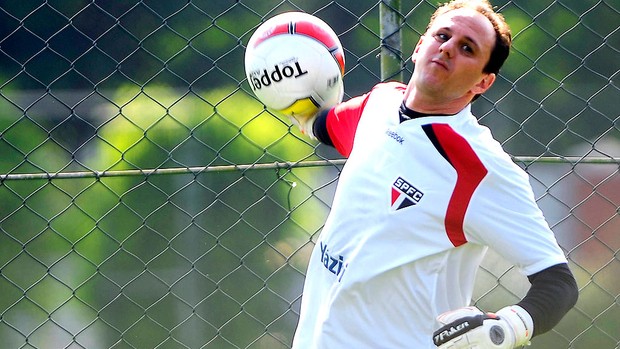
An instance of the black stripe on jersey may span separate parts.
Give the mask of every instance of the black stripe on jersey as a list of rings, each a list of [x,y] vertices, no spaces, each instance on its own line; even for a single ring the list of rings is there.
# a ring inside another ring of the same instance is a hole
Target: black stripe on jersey
[[[454,167],[447,155],[441,144],[438,140],[432,126],[432,124],[425,124],[427,125],[422,125],[422,127],[427,136],[439,153]]]

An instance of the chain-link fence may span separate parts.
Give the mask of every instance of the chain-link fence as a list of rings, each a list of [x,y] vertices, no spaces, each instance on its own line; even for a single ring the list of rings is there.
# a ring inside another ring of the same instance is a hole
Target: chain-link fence
[[[346,50],[346,98],[364,92],[383,78],[408,79],[411,73],[410,53],[436,5],[436,1],[214,1],[210,0],[54,1],[0,1],[0,348],[289,348],[297,320],[307,259],[328,212],[342,161],[332,149],[307,140],[278,116],[272,114],[254,99],[243,73],[244,45],[261,21],[286,10],[300,10],[320,16],[337,31]],[[620,215],[620,134],[618,73],[620,58],[620,5],[616,0],[511,1],[494,1],[505,15],[514,32],[514,49],[494,88],[474,104],[474,111],[530,175],[539,203],[567,255],[581,290],[578,304],[553,331],[535,339],[531,348],[620,348]],[[479,270],[474,302],[483,309],[493,310],[520,299],[529,287],[526,279],[492,252]],[[392,59],[392,72],[381,74],[385,57]],[[384,26],[387,12],[397,31]]]

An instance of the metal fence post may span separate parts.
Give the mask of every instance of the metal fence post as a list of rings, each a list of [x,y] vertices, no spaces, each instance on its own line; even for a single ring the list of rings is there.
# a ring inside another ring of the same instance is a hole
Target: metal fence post
[[[400,12],[401,3],[400,0],[382,0],[379,5],[380,13],[380,28],[381,50],[380,58],[381,66],[381,81],[392,80],[402,81],[403,77],[402,70],[402,39],[401,28],[402,20]]]

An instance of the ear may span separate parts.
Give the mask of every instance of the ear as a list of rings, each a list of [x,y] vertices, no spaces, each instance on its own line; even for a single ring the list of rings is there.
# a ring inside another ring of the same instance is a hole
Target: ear
[[[481,80],[472,88],[471,92],[476,95],[481,94],[485,92],[491,87],[494,82],[496,78],[496,74],[492,73],[487,73],[489,74],[484,74]]]
[[[423,41],[424,36],[421,36],[419,40],[414,49],[411,59],[414,64],[416,62],[417,54]]]

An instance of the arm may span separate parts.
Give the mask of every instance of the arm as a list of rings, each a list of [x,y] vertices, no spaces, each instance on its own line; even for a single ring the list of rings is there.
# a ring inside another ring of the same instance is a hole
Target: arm
[[[297,115],[289,117],[292,123],[299,127],[300,131],[312,139],[317,139],[322,143],[335,148],[343,155],[348,157],[352,149],[355,132],[357,128],[366,99],[365,96],[356,97],[327,110],[322,110],[315,114],[311,115]]]
[[[466,234],[467,241],[489,246],[506,260],[520,269],[530,280],[531,286],[526,296],[517,304],[506,307],[496,312],[497,318],[483,321],[484,326],[469,329],[453,336],[444,336],[450,341],[463,337],[467,340],[483,340],[491,335],[489,331],[493,324],[503,324],[510,337],[506,345],[496,348],[512,348],[524,345],[535,335],[539,335],[552,329],[576,303],[578,290],[575,280],[568,267],[567,260],[536,201],[527,173],[510,161],[496,141],[486,132],[486,149],[494,152],[496,156],[483,158],[484,164],[489,170],[483,184],[476,189],[475,199],[470,205],[475,205],[475,209],[467,209]],[[451,316],[439,320],[443,326],[455,321],[456,325],[463,323],[464,313],[458,309],[450,312]],[[478,310],[477,316],[489,315]],[[441,342],[439,348],[450,348]],[[454,346],[454,348],[467,348],[467,346]]]
[[[330,111],[321,111],[317,116],[314,122],[313,127],[313,133],[316,138],[322,143],[326,145],[334,147],[334,145],[330,137],[329,133],[327,129],[327,116]]]
[[[320,112],[314,122],[313,127],[313,133],[316,138],[324,144],[334,147],[338,152],[348,158],[352,150],[355,135],[368,95],[356,97],[342,103],[327,111]]]
[[[525,297],[517,304],[524,309],[531,315],[534,327],[533,336],[535,336],[546,332],[553,328],[570,309],[576,304],[578,297],[578,288],[575,280],[567,264],[563,263],[550,267],[532,275],[527,276],[532,286]]]

